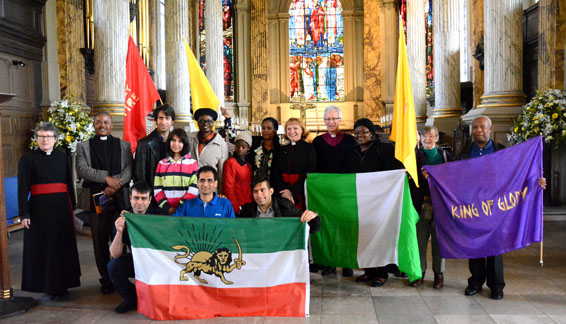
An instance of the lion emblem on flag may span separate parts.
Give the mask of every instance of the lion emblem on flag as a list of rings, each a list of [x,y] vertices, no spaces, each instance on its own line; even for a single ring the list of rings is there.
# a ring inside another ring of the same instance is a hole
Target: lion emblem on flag
[[[201,272],[219,277],[224,284],[229,285],[234,283],[226,279],[224,274],[232,272],[235,269],[241,269],[246,263],[242,258],[243,256],[241,247],[237,239],[233,237],[233,238],[238,248],[238,258],[234,259],[232,264],[232,252],[227,248],[223,247],[215,249],[213,253],[206,250],[192,252],[188,246],[184,245],[175,245],[170,247],[173,249],[179,251],[186,251],[182,254],[178,254],[173,258],[176,263],[186,266],[180,272],[180,281],[188,281],[187,273],[193,273],[194,278],[205,284],[209,283],[204,279],[200,278]],[[178,261],[180,259],[188,259],[189,261],[185,263]]]

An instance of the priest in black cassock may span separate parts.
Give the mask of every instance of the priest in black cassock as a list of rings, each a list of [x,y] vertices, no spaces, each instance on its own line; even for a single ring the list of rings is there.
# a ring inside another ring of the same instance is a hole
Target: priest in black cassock
[[[106,294],[114,292],[114,287],[108,274],[107,267],[110,258],[109,245],[113,238],[114,223],[120,212],[128,207],[128,185],[131,179],[133,163],[130,143],[112,136],[113,122],[111,116],[106,112],[100,112],[96,114],[94,122],[95,134],[94,138],[78,143],[77,148],[77,175],[84,180],[83,188],[90,198],[92,194],[102,192],[112,200],[106,208],[102,209],[100,215],[95,212],[94,200],[90,199],[90,221],[95,260],[100,276],[101,292]]]
[[[347,173],[346,169],[346,158],[356,147],[356,142],[354,137],[350,134],[346,134],[340,130],[340,125],[342,117],[342,112],[340,108],[334,105],[329,105],[324,112],[324,122],[327,128],[327,132],[316,137],[313,141],[313,145],[317,155],[317,164],[316,173]],[[343,268],[342,275],[348,277],[353,276],[353,269]],[[332,267],[321,267],[323,274],[333,273],[336,269]],[[310,270],[316,271],[318,265],[313,265]]]
[[[24,227],[24,238],[22,284],[22,290],[26,291],[46,293],[50,299],[64,299],[68,297],[67,289],[80,286],[80,268],[74,226],[73,206],[74,196],[72,188],[72,179],[68,162],[67,155],[61,151],[53,149],[60,133],[55,126],[47,122],[41,122],[35,130],[35,137],[40,148],[26,154],[21,158],[18,168],[18,199],[19,211]]]
[[[317,168],[316,172],[321,173],[347,173],[345,161],[347,157],[357,146],[354,136],[345,133],[340,130],[340,125],[342,117],[342,112],[339,107],[333,105],[326,107],[324,114],[324,121],[327,128],[327,132],[316,137],[312,142],[317,154]]]

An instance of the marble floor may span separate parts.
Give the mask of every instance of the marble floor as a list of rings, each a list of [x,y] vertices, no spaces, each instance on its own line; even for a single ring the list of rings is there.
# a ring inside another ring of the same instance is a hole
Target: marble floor
[[[504,258],[506,287],[504,300],[496,301],[489,298],[489,289],[484,289],[481,294],[471,297],[464,296],[463,292],[466,285],[468,275],[467,260],[446,260],[445,287],[440,290],[432,289],[432,273],[427,273],[424,285],[418,288],[409,287],[406,279],[391,278],[383,287],[375,288],[355,283],[353,278],[343,278],[338,274],[323,276],[311,273],[311,305],[309,318],[221,318],[187,321],[191,323],[281,323],[285,324],[302,323],[453,323],[566,323],[566,233],[566,222],[548,220],[545,224],[544,267],[540,266],[539,260],[540,244],[536,243],[524,249],[506,254]],[[119,315],[112,310],[121,302],[116,294],[106,295],[100,294],[90,235],[78,235],[78,242],[82,272],[82,287],[70,290],[70,300],[61,302],[48,301],[40,294],[28,293],[15,289],[15,296],[31,296],[39,300],[39,305],[26,313],[5,318],[0,321],[12,324],[24,323],[148,323],[152,320],[135,312]],[[9,241],[12,287],[20,287],[23,237],[23,232],[19,231],[11,234]],[[358,276],[362,271],[354,271]]]

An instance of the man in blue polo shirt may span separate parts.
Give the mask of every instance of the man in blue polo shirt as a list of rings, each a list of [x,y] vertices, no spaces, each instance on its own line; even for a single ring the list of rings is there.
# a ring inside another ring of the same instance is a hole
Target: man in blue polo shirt
[[[178,207],[176,211],[172,216],[199,217],[212,217],[235,218],[234,210],[231,203],[228,199],[218,197],[215,191],[218,184],[218,174],[215,168],[210,166],[202,166],[197,173],[197,187],[199,191],[199,195],[195,198],[187,201]]]

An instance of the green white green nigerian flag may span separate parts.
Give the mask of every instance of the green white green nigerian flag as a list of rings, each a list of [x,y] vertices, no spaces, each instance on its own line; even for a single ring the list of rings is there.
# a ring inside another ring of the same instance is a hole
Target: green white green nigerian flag
[[[169,320],[243,316],[285,316],[308,317],[310,289],[307,246],[308,226],[295,218],[257,219],[243,219],[174,217],[126,214],[128,231],[132,244],[139,312],[153,320]]]
[[[401,271],[406,272],[412,282],[422,276],[415,227],[419,217],[412,203],[408,182],[404,169],[390,171],[353,174],[309,174],[306,183],[308,209],[318,212],[322,220],[322,227],[311,239],[313,261],[318,264],[356,269],[383,266],[393,263],[398,265]]]

